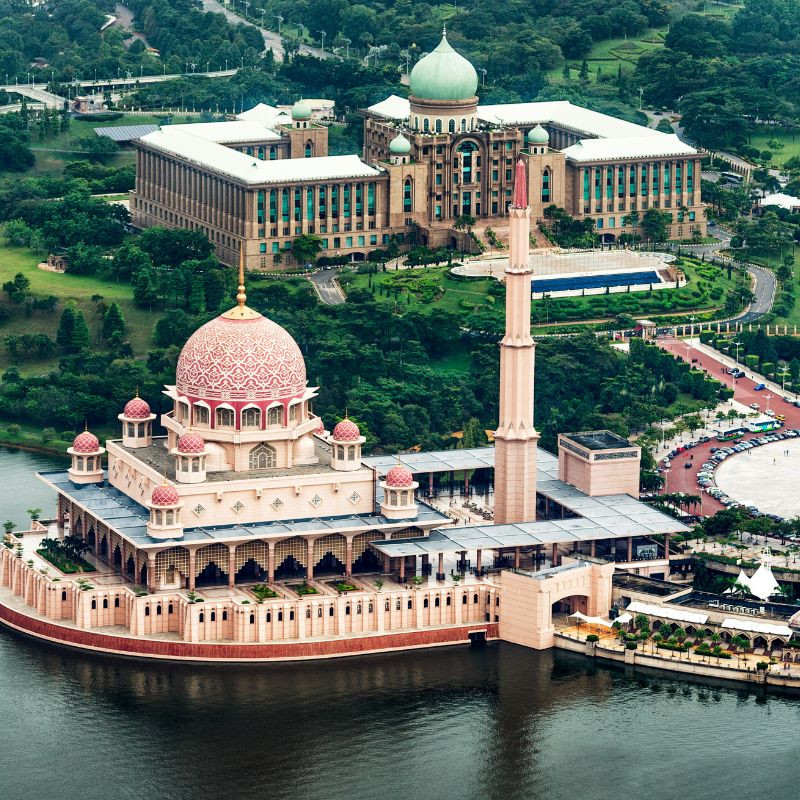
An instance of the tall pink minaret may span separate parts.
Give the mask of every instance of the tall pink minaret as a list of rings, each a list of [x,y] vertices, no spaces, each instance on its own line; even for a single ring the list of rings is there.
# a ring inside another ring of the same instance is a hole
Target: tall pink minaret
[[[534,521],[536,517],[536,462],[538,435],[534,427],[534,376],[535,346],[531,334],[531,304],[532,270],[528,263],[531,210],[527,201],[527,180],[524,162],[520,159],[516,166],[513,203],[509,209],[510,227],[508,265],[506,269],[506,332],[500,344],[500,380],[499,425],[495,433],[494,523],[505,523]]]

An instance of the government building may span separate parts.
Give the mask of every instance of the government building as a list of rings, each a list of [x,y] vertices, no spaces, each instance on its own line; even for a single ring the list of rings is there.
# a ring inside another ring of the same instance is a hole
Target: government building
[[[682,239],[707,229],[700,196],[700,153],[677,137],[561,101],[479,106],[477,72],[469,61],[453,50],[444,34],[439,45],[411,69],[409,98],[393,95],[364,110],[364,152],[360,155],[329,156],[327,126],[313,120],[310,105],[299,100],[288,114],[263,103],[227,122],[164,126],[136,141],[138,178],[129,202],[134,225],[140,228],[157,225],[201,230],[209,237],[221,262],[234,266],[243,252],[246,269],[269,270],[292,262],[291,247],[295,237],[308,233],[321,239],[322,255],[364,260],[369,252],[397,240],[402,245],[469,246],[468,237],[453,226],[463,214],[476,218],[475,235],[491,227],[502,241],[506,238],[515,164],[521,158],[526,166],[527,188],[534,224],[543,220],[545,207],[557,205],[576,218],[591,218],[602,241],[612,243],[623,232],[634,233],[622,220],[630,214],[658,208],[671,214],[670,238]]]
[[[166,385],[167,409],[156,432],[156,416],[145,398],[133,397],[119,413],[120,436],[103,443],[87,429],[69,447],[70,468],[39,474],[58,498],[52,535],[77,537],[87,546],[92,572],[68,574],[43,557],[40,543],[48,528],[39,523],[0,550],[0,622],[46,639],[100,651],[163,658],[211,660],[258,660],[323,657],[501,638],[536,648],[553,646],[555,611],[608,614],[615,566],[635,568],[640,574],[669,577],[669,538],[686,526],[638,501],[640,449],[607,430],[562,434],[556,456],[540,449],[533,419],[535,348],[530,332],[531,301],[529,165],[518,159],[509,207],[509,258],[506,270],[506,332],[500,343],[499,422],[492,447],[365,457],[360,427],[346,415],[329,429],[312,408],[319,389],[308,384],[303,354],[288,332],[246,305],[243,259],[236,305],[194,332],[180,352],[174,384]],[[479,479],[491,487],[479,515],[466,519],[472,504],[468,486]],[[463,492],[434,491],[455,480],[463,484]]]

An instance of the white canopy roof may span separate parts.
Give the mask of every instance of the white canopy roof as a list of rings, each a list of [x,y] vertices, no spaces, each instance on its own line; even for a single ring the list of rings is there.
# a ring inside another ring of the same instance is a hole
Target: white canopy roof
[[[236,116],[237,120],[253,121],[261,123],[270,127],[283,124],[291,124],[291,118],[290,114],[283,110],[264,103],[259,103],[252,108],[242,112]]]
[[[793,632],[788,626],[775,623],[758,622],[750,619],[725,618],[721,624],[721,628],[735,629],[754,632],[790,637]]]
[[[775,578],[768,563],[762,563],[749,579],[748,586],[749,591],[756,597],[762,600],[766,600],[773,595],[780,593],[780,586],[778,582]]]
[[[708,619],[708,614],[697,612],[688,611],[680,607],[662,606],[654,605],[637,601],[632,601],[627,608],[626,611],[633,614],[641,613],[650,616],[655,616],[682,622],[686,622],[696,624],[704,624]]]
[[[234,120],[218,122],[168,125],[164,127],[165,131],[186,133],[209,142],[232,144],[242,142],[256,142],[277,141],[282,137],[273,130],[262,123],[257,121]]]
[[[781,192],[767,195],[761,199],[760,203],[761,207],[774,206],[789,210],[800,207],[800,198],[795,197]]]
[[[615,621],[621,624],[627,624],[633,620],[633,616],[627,612],[625,612],[617,617]]]
[[[587,162],[608,159],[679,156],[696,154],[696,150],[683,142],[675,134],[662,134],[658,137],[646,136],[633,136],[609,138],[583,139],[562,151],[566,157],[575,162]]]
[[[578,611],[570,615],[570,618],[577,618],[589,624],[602,626],[607,628],[611,628],[613,623],[600,617],[593,617],[587,616]]]

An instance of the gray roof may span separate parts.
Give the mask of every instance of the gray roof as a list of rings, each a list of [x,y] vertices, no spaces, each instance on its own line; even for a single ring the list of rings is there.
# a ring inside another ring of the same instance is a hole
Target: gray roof
[[[160,126],[153,124],[145,124],[143,125],[97,127],[93,129],[96,135],[109,138],[116,142],[126,142],[134,140],[158,130]]]
[[[186,528],[182,538],[165,542],[156,541],[147,534],[146,525],[149,518],[148,509],[107,483],[99,484],[73,484],[66,471],[39,472],[40,479],[81,506],[138,547],[192,543],[210,544],[216,541],[242,540],[265,537],[289,537],[295,535],[381,529],[389,530],[416,526],[424,528],[449,522],[449,518],[424,503],[418,503],[418,512],[416,518],[403,520],[389,520],[380,513],[279,521]]]

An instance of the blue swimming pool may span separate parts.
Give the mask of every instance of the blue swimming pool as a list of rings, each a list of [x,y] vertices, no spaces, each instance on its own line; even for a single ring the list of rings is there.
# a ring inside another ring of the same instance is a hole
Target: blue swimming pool
[[[648,270],[618,274],[602,274],[546,279],[534,279],[532,291],[538,293],[564,291],[580,289],[590,289],[647,284],[657,284],[661,282],[655,270]]]

